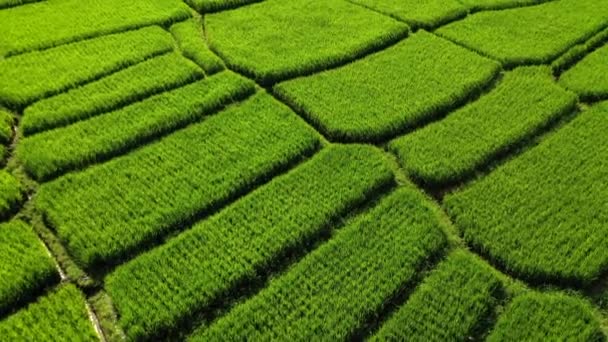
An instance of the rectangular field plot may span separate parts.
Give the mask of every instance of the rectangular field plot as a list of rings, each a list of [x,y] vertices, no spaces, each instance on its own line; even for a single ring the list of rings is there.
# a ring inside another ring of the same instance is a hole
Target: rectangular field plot
[[[577,100],[576,95],[561,88],[553,80],[550,69],[542,67],[522,67],[507,73],[495,89],[478,100],[451,114],[445,119],[431,124],[411,134],[406,135],[391,142],[390,147],[398,156],[405,170],[414,178],[426,184],[436,186],[455,182],[473,174],[476,169],[486,164],[496,156],[512,147],[525,138],[529,137],[561,116],[574,110]]]
[[[436,31],[439,34],[500,61],[506,66],[548,63],[566,51],[571,47],[587,39],[608,24],[608,2],[593,0],[562,0],[560,1],[551,1],[542,5],[498,11],[481,12],[470,16],[463,20],[445,26]]]
[[[159,24],[181,20],[190,17],[190,10],[184,3],[178,0],[131,0],[127,1],[115,0],[63,0],[59,1],[43,1],[38,3],[0,11],[0,57],[32,50],[51,47],[85,38],[137,28],[153,24]]]
[[[269,84],[288,78],[309,73],[342,63],[386,45],[405,36],[408,31],[407,25],[380,14],[342,0],[325,0],[321,1],[301,0],[268,0],[231,11],[227,11],[205,16],[205,27],[210,47],[217,52],[230,67],[253,78],[262,83]]]
[[[59,276],[54,263],[35,233],[32,228],[21,221],[13,221],[0,224],[0,315],[7,313],[20,304],[34,298],[45,287],[59,280]],[[3,338],[8,336],[0,333]]]
[[[539,145],[524,153],[468,187],[447,196],[445,202],[448,212],[462,231],[465,239],[512,273],[528,280],[543,282],[554,281],[562,284],[587,285],[597,278],[608,266],[608,213],[606,202],[608,193],[608,167],[608,102],[604,102],[582,113],[570,123],[547,138]]]
[[[72,284],[61,286],[18,312],[0,321],[0,336],[7,341],[100,341],[88,316],[83,294]]]
[[[224,69],[224,65],[220,58],[213,54],[207,45],[203,37],[202,23],[193,19],[171,25],[170,30],[177,42],[179,48],[184,56],[190,59],[199,65],[208,74],[213,74]]]
[[[387,196],[369,211],[357,217],[336,233],[333,238],[312,252],[282,275],[272,280],[268,286],[251,299],[236,307],[205,330],[200,330],[192,337],[191,341],[232,340],[275,340],[312,341],[319,335],[330,341],[349,340],[388,301],[405,286],[409,286],[418,271],[436,255],[442,252],[446,242],[436,212],[422,195],[408,185]]]
[[[245,285],[257,274],[288,255],[292,255],[330,231],[337,222],[351,210],[365,202],[378,192],[394,184],[394,177],[383,155],[375,148],[364,146],[332,146],[320,152],[310,160],[239,200],[229,207],[158,248],[142,255],[120,267],[106,279],[106,287],[120,315],[120,323],[130,339],[153,339],[172,332],[223,299],[233,288]]]
[[[560,84],[575,92],[585,100],[604,99],[608,99],[608,43],[586,57],[572,68],[564,73],[560,79]]]
[[[186,2],[198,11],[202,13],[206,13],[215,12],[223,10],[230,9],[249,4],[264,1],[262,0],[185,0]]]
[[[371,341],[461,341],[472,340],[471,335],[481,322],[490,315],[490,311],[496,302],[495,293],[500,290],[501,284],[491,268],[483,263],[475,256],[462,250],[457,250],[449,255],[416,289],[404,305],[394,313],[373,337]]]
[[[174,44],[170,34],[159,27],[154,26],[135,31],[105,36],[76,43],[61,46],[47,50],[28,53],[0,61],[0,101],[13,106],[23,106],[43,97],[52,95],[78,85],[95,79],[128,66],[142,61],[150,57],[172,50]]]
[[[316,150],[319,144],[319,136],[286,107],[276,102],[268,94],[259,94],[243,103],[232,107],[202,122],[190,126],[129,154],[78,173],[73,173],[41,186],[36,200],[39,207],[73,256],[86,267],[99,263],[119,261],[122,257],[136,251],[141,244],[162,239],[168,232],[182,228],[182,224],[238,196],[280,170]]]
[[[424,31],[420,31],[394,46],[346,66],[279,84],[274,89],[280,97],[297,107],[315,126],[332,139],[351,141],[376,141],[386,139],[406,129],[432,118],[453,107],[490,82],[499,71],[499,64]]]
[[[532,292],[516,297],[499,318],[497,323],[487,340],[489,342],[512,341],[603,341],[607,338],[602,332],[598,321],[588,304],[577,298],[557,293],[538,293]]]
[[[145,142],[199,120],[237,99],[241,99],[255,92],[254,83],[231,72],[226,72],[146,99],[115,111],[94,117],[88,120],[78,122],[69,126],[48,131],[23,139],[17,149],[17,155],[28,172],[38,180],[44,180],[74,169],[121,154]]]
[[[0,170],[0,219],[4,219],[14,212],[15,207],[21,202],[24,196],[22,187],[16,178],[9,173],[3,170]]]
[[[159,57],[153,58],[122,70],[96,81],[35,103],[24,110],[24,115],[20,126],[25,135],[29,135],[45,130],[69,124],[116,108],[141,99],[153,94],[185,84],[204,77],[204,73],[193,63],[175,53],[170,53]]]

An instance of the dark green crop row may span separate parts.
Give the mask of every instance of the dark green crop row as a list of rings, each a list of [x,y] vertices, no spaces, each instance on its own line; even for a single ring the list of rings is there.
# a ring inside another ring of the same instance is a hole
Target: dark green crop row
[[[29,135],[42,131],[65,125],[103,113],[163,91],[179,86],[204,77],[203,72],[191,62],[175,53],[170,53],[143,62],[119,71],[99,80],[35,103],[25,109],[24,114],[20,127],[25,135]]]
[[[221,71],[225,68],[221,59],[211,52],[203,37],[202,23],[197,20],[192,19],[172,25],[170,30],[178,44],[178,46],[184,56],[190,59],[199,65],[209,75]]]
[[[443,250],[446,242],[436,211],[423,195],[408,184],[388,196],[368,212],[357,217],[338,232],[331,240],[309,254],[282,275],[272,280],[268,286],[251,299],[236,307],[208,328],[200,330],[190,339],[194,341],[245,340],[268,341],[274,340],[311,341],[320,336],[329,341],[345,341],[356,336],[358,331],[388,302],[405,287],[410,286],[418,271]]]
[[[470,11],[495,10],[504,9],[523,6],[541,4],[544,2],[554,1],[552,0],[459,0],[464,6],[465,4]]]
[[[59,280],[59,276],[54,263],[42,243],[34,232],[31,227],[20,221],[11,221],[7,223],[0,224],[0,315],[9,312],[17,305],[34,298],[45,287]],[[1,334],[3,341],[5,335]]]
[[[153,26],[134,31],[110,35],[40,51],[33,52],[2,60],[0,58],[0,100],[12,106],[23,106],[47,96],[53,95],[73,87],[142,61],[152,56],[172,50],[174,42],[170,34],[159,27]]]
[[[2,9],[10,7],[17,6],[25,4],[34,2],[41,1],[42,0],[0,0],[0,9]]]
[[[0,219],[4,219],[8,217],[23,198],[23,190],[21,184],[9,173],[3,170],[0,170]]]
[[[516,297],[499,318],[497,323],[487,340],[489,342],[512,341],[579,341],[598,342],[605,341],[606,337],[601,330],[599,322],[589,305],[576,298],[557,293],[545,294],[532,292]]]
[[[198,11],[202,13],[207,13],[230,9],[240,6],[256,2],[264,1],[262,0],[184,0],[189,4]]]
[[[560,74],[581,60],[594,50],[599,48],[608,42],[608,25],[607,27],[587,40],[572,47],[565,53],[551,63],[551,66],[555,74]]]
[[[570,123],[545,139],[540,145],[533,148],[462,190],[449,195],[444,200],[449,213],[463,232],[464,238],[512,273],[534,281],[553,281],[587,285],[607,270],[608,264],[608,211],[606,204],[608,191],[608,164],[608,102],[604,102],[582,113]]]
[[[119,261],[139,248],[142,243],[156,242],[202,213],[212,210],[246,191],[296,161],[316,150],[320,144],[318,135],[286,107],[273,100],[269,94],[259,94],[241,104],[232,107],[201,122],[188,127],[131,153],[77,173],[70,174],[41,186],[36,200],[39,207],[73,256],[86,267],[99,263]]]
[[[608,2],[593,0],[562,0],[551,1],[541,5],[497,11],[479,12],[459,21],[440,28],[436,32],[441,35],[501,61],[505,66],[548,63],[567,51],[573,46],[587,39],[606,26],[608,19]]]
[[[62,173],[113,157],[152,139],[199,120],[237,99],[241,99],[255,92],[254,83],[231,72],[226,72],[146,99],[128,106],[69,126],[48,131],[23,139],[15,152],[27,171],[38,180],[44,180]]]
[[[333,146],[321,152],[309,161],[286,174],[278,177],[208,220],[203,221],[184,234],[120,267],[106,279],[106,287],[118,310],[121,323],[130,339],[152,339],[160,334],[177,329],[180,323],[203,311],[235,287],[250,280],[258,272],[303,245],[314,243],[317,237],[330,230],[335,222],[382,189],[395,183],[387,162],[378,150],[364,146]]]
[[[458,249],[447,257],[422,283],[402,307],[385,323],[371,341],[460,341],[473,340],[476,336],[471,336],[489,314],[496,302],[495,296],[501,287],[499,279],[494,275],[494,271],[472,254]]]
[[[11,142],[13,134],[14,117],[11,113],[1,107],[0,108],[0,162],[1,164],[7,154],[6,149],[6,145]]]
[[[281,83],[274,88],[279,96],[295,106],[318,128],[332,139],[351,141],[375,141],[385,139],[434,117],[464,101],[473,93],[489,83],[499,71],[498,63],[485,58],[425,31],[420,31],[392,47],[343,67]]]
[[[234,10],[217,13],[205,16],[205,27],[210,46],[218,53],[229,66],[265,84],[270,84],[287,78],[306,74],[348,61],[395,41],[405,36],[408,31],[407,25],[380,14],[342,0],[311,1],[307,0],[269,0]]]
[[[77,0],[62,0],[60,1],[44,1],[33,4],[0,11],[0,57],[38,49],[47,48],[91,37],[133,29],[154,24],[161,24],[185,19],[191,16],[189,8],[182,2],[178,0],[91,0],[87,1]]]
[[[608,72],[608,44],[590,54],[572,68],[564,73],[560,79],[560,83],[567,88],[576,92],[584,100],[608,99]]]
[[[507,73],[495,89],[478,100],[449,115],[446,119],[431,124],[413,133],[392,141],[390,147],[399,157],[405,170],[414,178],[431,185],[442,185],[460,180],[524,139],[531,136],[564,114],[574,110],[577,99],[575,95],[559,87],[553,80],[550,69],[545,67],[523,67]]]
[[[16,313],[0,321],[0,335],[3,341],[64,341],[77,342],[100,341],[89,319],[83,295],[73,284],[63,285]]]

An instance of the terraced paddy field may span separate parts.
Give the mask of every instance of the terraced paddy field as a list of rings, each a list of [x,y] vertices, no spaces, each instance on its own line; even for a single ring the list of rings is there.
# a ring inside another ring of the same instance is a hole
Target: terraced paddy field
[[[0,341],[608,341],[608,0],[0,0]]]

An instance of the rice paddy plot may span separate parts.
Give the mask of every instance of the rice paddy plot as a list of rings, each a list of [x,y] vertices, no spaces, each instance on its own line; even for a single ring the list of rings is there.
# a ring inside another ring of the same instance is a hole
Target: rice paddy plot
[[[524,139],[532,136],[552,122],[575,109],[577,99],[576,95],[563,89],[554,82],[549,67],[520,67],[511,72],[507,72],[496,88],[476,101],[452,113],[446,118],[395,140],[390,143],[390,149],[396,153],[408,174],[423,183],[434,187],[456,182],[474,174],[475,170],[495,160],[497,156],[515,146]]]
[[[7,154],[7,150],[6,146],[10,143],[13,136],[13,128],[15,121],[13,115],[8,111],[0,107],[0,162],[2,162]]]
[[[3,9],[16,6],[22,5],[34,2],[43,1],[41,0],[0,0],[0,9]]]
[[[406,185],[381,200],[378,205],[354,219],[341,229],[327,242],[309,254],[279,277],[273,279],[269,285],[252,298],[237,306],[206,329],[201,329],[191,337],[190,341],[236,340],[250,340],[261,341],[276,340],[309,341],[321,336],[327,341],[349,340],[375,316],[392,297],[405,287],[410,286],[417,273],[445,248],[446,242],[436,210],[418,190]]]
[[[603,341],[607,338],[602,332],[597,318],[588,304],[578,298],[572,297],[558,293],[538,293],[532,292],[516,297],[499,318],[497,323],[487,339],[488,342],[509,341]]]
[[[457,341],[474,340],[476,331],[489,315],[497,301],[496,297],[502,286],[493,269],[482,262],[475,256],[462,250],[457,250],[448,255],[445,261],[441,262],[416,289],[404,305],[395,312],[373,337],[371,341]]]
[[[184,322],[192,321],[192,317],[209,310],[214,303],[227,303],[231,298],[222,298],[236,286],[242,286],[287,255],[297,255],[299,249],[311,244],[332,229],[334,224],[356,206],[360,205],[383,189],[394,184],[394,177],[387,162],[380,151],[368,146],[351,146],[330,146],[306,162],[239,200],[216,215],[197,224],[188,231],[171,240],[166,244],[121,266],[106,279],[106,287],[120,315],[120,323],[130,339],[156,339],[166,334],[178,333]]]
[[[229,9],[235,8],[252,3],[264,1],[265,0],[185,0],[188,4],[194,8],[199,12],[204,13],[216,12]]]
[[[214,54],[208,47],[204,38],[204,34],[202,28],[202,23],[197,20],[193,19],[174,24],[169,28],[174,37],[182,54],[196,63],[209,75],[221,71],[225,68],[221,59]]]
[[[251,77],[264,84],[271,84],[284,79],[309,73],[343,63],[405,37],[408,31],[407,25],[380,14],[342,0],[327,0],[323,1],[305,0],[268,0],[234,10],[217,13],[205,16],[205,27],[209,44],[223,59],[230,67]]]
[[[552,0],[458,0],[464,5],[471,11],[492,10],[505,9],[515,7],[521,7],[531,5],[536,5],[541,4],[545,2],[554,1]]]
[[[126,155],[76,173],[69,174],[41,186],[36,199],[37,205],[75,259],[87,268],[95,264],[114,263],[135,252],[143,244],[159,241],[170,232],[185,228],[181,226],[200,214],[205,213],[244,193],[275,173],[315,151],[319,145],[319,136],[285,106],[276,102],[268,95],[263,93],[217,114]]]
[[[0,61],[0,101],[14,107],[21,107],[47,96],[51,96],[68,89],[94,80],[157,55],[173,50],[173,41],[170,34],[159,27],[153,26],[134,31],[104,36],[72,44],[64,45],[46,50],[33,52],[6,59]]]
[[[608,43],[590,54],[561,76],[560,80],[560,84],[571,90],[576,92],[581,98],[585,100],[608,99]]]
[[[89,319],[83,294],[72,284],[60,285],[60,286],[18,312],[0,321],[0,336],[7,341],[68,341],[73,342],[100,341]]]
[[[548,63],[567,51],[571,47],[588,39],[608,24],[608,2],[592,0],[563,0],[559,1],[551,1],[541,5],[497,11],[480,12],[469,16],[463,20],[442,27],[436,31],[439,35],[443,36],[498,60],[506,66]]]
[[[98,80],[46,99],[37,102],[25,108],[20,127],[25,135],[29,135],[65,125],[97,115],[145,98],[151,95],[175,88],[204,77],[204,73],[193,63],[175,53],[168,53],[124,69]]]
[[[21,185],[18,180],[9,173],[4,170],[0,170],[0,219],[7,218],[16,208],[23,198],[23,190]]]
[[[399,133],[443,114],[463,102],[490,82],[499,73],[499,65],[495,62],[485,58],[425,31],[420,31],[392,47],[343,67],[280,83],[273,89],[279,96],[298,109],[310,122],[333,140],[344,141],[377,141],[390,138]]]
[[[6,56],[38,49],[47,48],[87,38],[139,28],[145,26],[183,20],[191,16],[189,8],[179,0],[132,0],[128,1],[114,0],[62,0],[60,1],[45,1],[0,11],[0,56]]]
[[[605,133],[608,129],[608,102],[603,102],[582,113],[570,123],[545,139],[542,143],[465,188],[447,196],[444,203],[466,240],[496,261],[512,274],[537,282],[554,282],[571,285],[588,285],[600,276],[608,266],[608,251],[604,246],[608,245],[608,208],[604,202],[608,194],[608,183],[601,181],[608,178],[608,138]]]
[[[0,315],[4,315],[25,302],[35,298],[45,287],[59,281],[59,276],[54,263],[42,243],[34,232],[31,227],[21,221],[12,221],[0,224]],[[1,334],[4,339],[7,335]]]

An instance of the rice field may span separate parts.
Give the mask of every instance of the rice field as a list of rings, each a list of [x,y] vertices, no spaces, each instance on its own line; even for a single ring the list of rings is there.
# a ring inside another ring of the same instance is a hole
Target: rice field
[[[0,341],[559,341],[608,342],[608,0],[0,0]]]

